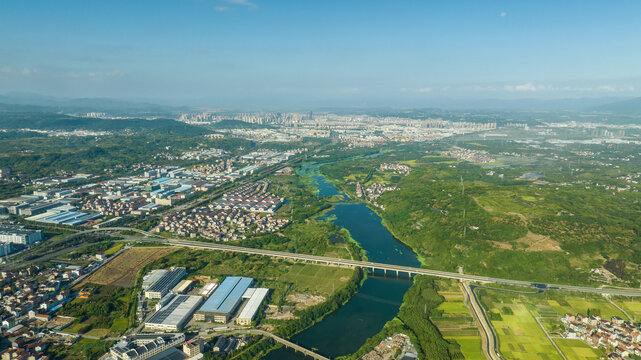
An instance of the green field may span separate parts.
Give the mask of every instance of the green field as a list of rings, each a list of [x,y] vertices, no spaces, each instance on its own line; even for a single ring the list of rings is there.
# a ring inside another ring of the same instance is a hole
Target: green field
[[[517,294],[493,290],[481,289],[479,293],[498,338],[500,350],[505,359],[562,359],[535,319],[539,317],[542,324],[560,348],[568,360],[595,359],[602,355],[598,350],[593,350],[585,342],[560,338],[562,326],[560,319],[565,313],[578,314],[587,314],[589,309],[590,314],[599,314],[603,317],[608,318],[615,316],[625,317],[620,311],[604,298],[598,295],[582,294],[554,291],[535,294]],[[630,302],[626,305],[636,306],[637,302]]]
[[[591,348],[587,343],[582,340],[576,339],[555,339],[555,341],[562,351],[568,360],[599,359],[603,357],[604,355],[600,350]]]
[[[614,316],[625,318],[625,315],[619,310],[604,299],[600,301],[594,300],[590,301],[583,298],[575,297],[568,297],[567,299],[551,300],[547,301],[550,306],[557,312],[559,316],[563,316],[565,313],[578,314],[576,313],[587,314],[589,308],[590,310],[604,318],[609,319]]]
[[[482,359],[484,358],[481,348],[481,339],[475,322],[468,309],[464,304],[464,296],[457,281],[442,280],[438,282],[439,288],[439,295],[443,297],[444,301],[436,308],[436,312],[441,314],[430,317],[445,339],[451,342],[455,342],[460,346],[460,350],[466,359]]]
[[[469,313],[469,311],[462,301],[446,301],[438,306],[436,310],[441,310],[445,313],[460,313],[464,314]]]
[[[641,301],[632,302],[628,301],[624,301],[619,303],[622,308],[627,311],[629,315],[638,320],[641,319]]]
[[[512,310],[513,315],[502,314],[502,320],[495,320],[491,321],[499,340],[499,346],[501,354],[507,359],[561,359],[559,354],[547,338],[533,316],[523,304],[512,304],[507,306]]]
[[[118,243],[105,251],[104,254],[108,256],[112,255],[119,251],[124,245],[124,243]]]
[[[481,338],[478,336],[454,336],[447,338],[448,340],[452,339],[456,341],[460,345],[460,349],[464,356],[466,360],[477,360],[485,359],[481,349]]]
[[[309,292],[326,296],[332,293],[332,290],[343,286],[352,276],[353,270],[344,268],[334,267],[330,267],[308,264],[293,264],[287,273],[280,277],[280,281],[290,282],[294,284],[294,288],[291,290],[302,292]]]

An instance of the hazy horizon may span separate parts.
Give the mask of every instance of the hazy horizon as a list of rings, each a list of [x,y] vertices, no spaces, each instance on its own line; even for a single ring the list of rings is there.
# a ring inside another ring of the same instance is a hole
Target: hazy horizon
[[[430,107],[441,104],[470,103],[486,100],[547,100],[593,98],[628,98],[641,96],[641,38],[641,23],[635,20],[641,9],[641,2],[558,2],[514,3],[505,1],[442,3],[362,1],[349,2],[329,1],[318,2],[227,0],[132,2],[117,1],[101,4],[76,1],[54,2],[5,1],[0,6],[0,93],[26,92],[61,97],[155,100],[187,105],[259,107],[271,106]]]

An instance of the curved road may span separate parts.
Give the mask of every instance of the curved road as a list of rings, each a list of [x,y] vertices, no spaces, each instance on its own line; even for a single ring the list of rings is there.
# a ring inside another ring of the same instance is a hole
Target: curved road
[[[498,345],[496,336],[492,327],[473,290],[467,282],[463,281],[460,283],[463,288],[465,297],[465,301],[469,307],[478,325],[480,332],[482,343],[482,350],[486,358],[490,360],[503,360],[498,350]]]

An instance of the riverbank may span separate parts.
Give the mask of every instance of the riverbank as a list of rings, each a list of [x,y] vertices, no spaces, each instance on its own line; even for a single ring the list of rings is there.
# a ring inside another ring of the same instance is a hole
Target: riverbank
[[[364,276],[361,285],[355,295],[340,307],[312,326],[292,337],[290,340],[332,358],[353,354],[371,337],[379,333],[388,322],[396,317],[403,302],[403,297],[412,285],[412,279],[404,278],[390,278],[378,276]],[[364,204],[340,201],[332,204],[334,206],[318,218],[330,221],[342,229],[346,229],[355,243],[359,244],[369,260],[411,266],[420,266],[413,252],[395,240],[381,223],[381,218]],[[348,198],[316,170],[321,164],[304,165],[298,174],[313,178],[307,184],[313,185],[318,191],[318,195],[323,197],[336,196]],[[278,349],[271,352],[265,359],[299,359],[296,355],[284,349]]]

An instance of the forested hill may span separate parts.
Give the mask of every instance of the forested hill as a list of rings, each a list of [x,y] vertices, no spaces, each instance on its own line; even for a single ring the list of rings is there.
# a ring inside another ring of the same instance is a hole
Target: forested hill
[[[637,115],[641,115],[641,97],[622,101],[615,102],[608,104],[595,107],[593,110],[610,112],[620,114]]]
[[[16,113],[0,113],[0,129],[12,130],[19,129],[50,130],[65,130],[69,131],[78,130],[109,131],[122,131],[127,130],[135,132],[144,132],[177,133],[184,135],[193,136],[202,135],[210,132],[201,127],[184,123],[169,119],[158,119],[154,120],[136,119],[103,119],[76,117],[61,114],[18,112]]]

